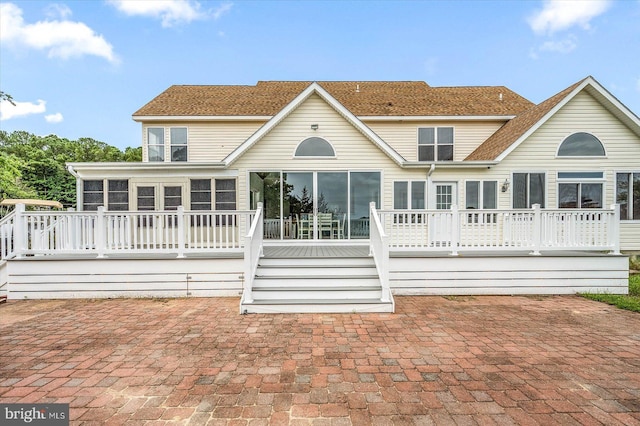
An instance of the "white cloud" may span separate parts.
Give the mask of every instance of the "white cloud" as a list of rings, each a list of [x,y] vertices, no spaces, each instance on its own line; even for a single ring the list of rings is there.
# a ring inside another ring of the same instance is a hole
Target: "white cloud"
[[[16,47],[37,49],[47,51],[49,57],[56,57],[64,59],[86,55],[93,55],[104,58],[113,63],[117,63],[118,59],[113,52],[113,48],[101,35],[97,35],[93,30],[83,23],[64,20],[47,20],[29,24],[24,22],[21,9],[12,3],[0,4],[0,41]],[[59,8],[57,14],[66,13],[64,8]]]
[[[60,113],[57,113],[53,114],[45,115],[45,120],[49,123],[56,124],[62,122],[63,120],[64,119],[62,114]]]
[[[45,12],[46,16],[52,19],[56,19],[58,18],[62,19],[66,19],[72,15],[72,11],[68,6],[60,4],[51,4],[46,7]]]
[[[545,0],[543,8],[528,19],[528,23],[533,31],[538,34],[552,34],[558,31],[565,30],[577,25],[585,29],[589,29],[591,20],[597,16],[605,12],[611,4],[611,0]]]
[[[125,0],[108,0],[115,8],[129,16],[145,16],[160,19],[163,27],[171,27],[178,24],[188,23],[195,20],[208,18],[207,12],[201,10],[201,5],[196,1],[186,0],[151,0],[147,1]],[[210,15],[216,19],[230,8],[231,4],[225,3]]]
[[[542,44],[538,49],[540,51],[545,51],[563,53],[568,53],[572,51],[577,47],[577,43],[574,37],[571,36],[563,40],[555,41],[547,41]]]
[[[38,100],[37,103],[13,101],[15,105],[12,105],[9,101],[5,100],[0,103],[0,121],[8,120],[17,117],[21,117],[36,114],[40,114],[46,112],[46,102],[43,100]]]
[[[234,3],[226,2],[221,5],[215,10],[211,13],[212,17],[216,20],[218,20],[221,16],[230,11]]]

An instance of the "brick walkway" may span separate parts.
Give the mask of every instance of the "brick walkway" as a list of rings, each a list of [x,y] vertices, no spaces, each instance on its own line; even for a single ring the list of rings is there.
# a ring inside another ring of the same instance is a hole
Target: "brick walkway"
[[[395,424],[442,425],[575,424],[640,425],[640,315],[575,297],[477,297],[473,298],[397,297],[397,314],[337,315],[331,314],[238,316],[238,299],[19,301],[0,305],[0,402],[69,402],[73,424],[231,424],[235,425],[288,424],[338,425]]]

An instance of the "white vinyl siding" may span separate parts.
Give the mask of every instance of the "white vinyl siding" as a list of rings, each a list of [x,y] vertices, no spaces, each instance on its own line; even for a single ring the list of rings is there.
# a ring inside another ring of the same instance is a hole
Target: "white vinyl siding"
[[[404,158],[408,161],[418,161],[416,145],[416,129],[427,127],[454,127],[454,161],[462,161],[482,143],[505,123],[504,121],[407,121],[400,122],[395,121],[365,121],[366,125],[374,131]]]
[[[315,171],[380,171],[383,182],[383,209],[393,209],[393,181],[398,180],[424,180],[425,170],[404,170],[317,95],[312,95],[269,133],[260,140],[235,162],[233,167],[238,169],[238,185],[239,191],[238,208],[243,209],[249,206],[246,193],[248,189],[247,178],[249,171],[278,171],[283,170],[294,171],[298,170]],[[311,136],[321,137],[330,141],[336,153],[336,158],[313,159],[294,158],[293,154],[300,141]],[[414,154],[416,141],[414,124],[412,137]],[[314,131],[310,128],[310,123],[318,123],[318,129]]]

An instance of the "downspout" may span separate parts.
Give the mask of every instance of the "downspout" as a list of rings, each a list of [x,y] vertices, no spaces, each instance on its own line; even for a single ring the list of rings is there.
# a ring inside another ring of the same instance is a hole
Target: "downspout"
[[[431,206],[429,206],[431,198],[432,184],[431,176],[433,172],[434,172],[436,167],[435,163],[432,163],[427,173],[427,209],[431,208]]]
[[[70,174],[76,178],[76,208],[77,212],[82,210],[81,206],[83,205],[83,200],[81,188],[81,178],[75,170],[72,165],[67,165],[67,170]]]

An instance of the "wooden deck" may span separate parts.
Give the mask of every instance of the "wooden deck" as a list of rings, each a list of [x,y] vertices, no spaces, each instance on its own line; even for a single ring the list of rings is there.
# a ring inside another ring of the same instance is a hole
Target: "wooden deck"
[[[313,257],[334,258],[368,257],[369,253],[369,247],[364,245],[300,245],[280,245],[276,246],[264,246],[264,255],[268,258],[309,258]]]

